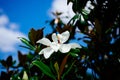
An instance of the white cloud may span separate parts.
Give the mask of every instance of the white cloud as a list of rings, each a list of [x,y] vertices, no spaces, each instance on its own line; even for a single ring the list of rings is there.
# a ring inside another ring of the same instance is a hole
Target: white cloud
[[[0,27],[5,27],[9,22],[9,20],[7,16],[3,14],[4,15],[0,15]]]
[[[76,14],[72,11],[72,3],[69,3],[69,5],[67,5],[67,0],[54,0],[51,7],[49,11],[52,12],[57,12],[55,11],[62,12],[63,12],[63,15],[60,16],[63,17],[68,16],[70,18],[67,19],[63,18],[65,19],[61,19],[66,23]],[[53,19],[53,17],[50,12],[50,15]]]
[[[6,16],[8,15],[3,14],[1,15],[0,16],[0,51],[5,52],[15,52],[16,50],[16,45],[21,43],[19,39],[17,38],[20,37],[25,37],[25,35],[19,31],[15,29],[19,28],[18,27],[18,24],[10,22],[8,17]]]
[[[9,26],[11,30],[15,30],[15,31],[19,29],[19,25],[16,23],[10,23]]]

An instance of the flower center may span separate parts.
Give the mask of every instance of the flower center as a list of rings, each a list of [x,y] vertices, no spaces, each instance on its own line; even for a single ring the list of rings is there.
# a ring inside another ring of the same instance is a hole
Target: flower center
[[[60,38],[57,34],[58,42],[60,45]]]
[[[59,49],[60,47],[60,45],[54,42],[52,42],[50,46],[56,53]]]

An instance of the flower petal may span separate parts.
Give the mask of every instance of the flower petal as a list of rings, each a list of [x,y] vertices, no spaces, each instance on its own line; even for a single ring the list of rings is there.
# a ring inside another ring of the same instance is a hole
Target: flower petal
[[[52,48],[46,48],[44,52],[44,55],[45,59],[48,59],[54,51]]]
[[[44,50],[47,48],[42,49],[38,54],[40,54],[38,55],[44,54]]]
[[[60,48],[59,49],[60,52],[65,53],[69,52],[71,48],[71,45],[67,44],[61,44]]]
[[[60,47],[60,46],[61,45],[55,42],[52,42],[50,46],[56,53],[58,51]]]
[[[46,38],[43,38],[39,40],[38,39],[37,43],[40,43],[47,46],[50,46],[51,42],[50,40]]]
[[[43,54],[46,60],[47,59],[48,59],[54,51],[52,48],[48,47],[43,49],[42,49],[39,54]]]
[[[69,46],[70,44],[71,48],[75,49],[76,48],[82,48],[79,44],[75,43],[70,43]]]
[[[53,33],[52,36],[52,40],[57,43],[58,43],[58,39],[56,33]]]
[[[58,34],[58,36],[60,43],[64,43],[68,40],[70,35],[69,31],[66,31],[61,34]]]

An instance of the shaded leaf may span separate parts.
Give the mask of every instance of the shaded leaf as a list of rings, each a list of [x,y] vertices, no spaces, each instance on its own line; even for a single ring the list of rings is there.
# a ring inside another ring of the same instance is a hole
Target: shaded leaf
[[[5,60],[1,60],[1,64],[5,67],[7,67],[6,61]]]
[[[87,0],[71,0],[72,3],[73,1],[73,5],[72,8],[75,13],[81,13],[82,9],[85,7]],[[70,2],[71,1],[69,1],[69,2]]]
[[[100,37],[102,32],[102,30],[101,32],[102,28],[102,27],[98,19],[95,19],[95,26],[96,32]]]
[[[23,55],[19,50],[18,53],[18,57],[19,63],[21,66],[25,65],[27,59],[26,55]]]
[[[54,29],[54,27],[53,27],[55,23],[54,24],[55,20],[54,18],[52,21],[51,19],[50,26],[51,24],[53,31]]]
[[[64,79],[65,76],[69,73],[73,66],[75,62],[75,60],[70,66],[66,72],[64,73],[63,74],[62,78]]]
[[[6,61],[6,63],[8,67],[12,66],[12,56],[9,56]]]
[[[0,79],[5,80],[10,80],[10,78],[11,74],[7,74],[7,73],[2,71],[1,74]]]
[[[35,46],[37,41],[43,37],[43,30],[44,28],[36,30],[32,28],[29,33],[28,35],[29,41],[30,39],[31,44]]]
[[[87,24],[84,23],[86,22],[81,22],[81,20],[78,20],[75,25],[76,26],[78,26],[78,28],[81,32],[85,32],[85,31]]]
[[[33,60],[32,64],[37,66],[42,72],[55,80],[56,79],[50,68],[45,64],[41,61],[36,61],[38,60],[34,61]]]
[[[13,64],[12,56],[8,56],[6,60],[2,60],[0,61],[3,66],[7,68],[11,67]]]

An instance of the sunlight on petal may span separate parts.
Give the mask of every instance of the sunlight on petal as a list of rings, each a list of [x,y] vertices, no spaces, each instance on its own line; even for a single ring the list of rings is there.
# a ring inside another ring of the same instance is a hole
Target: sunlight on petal
[[[59,49],[60,47],[60,45],[54,42],[52,42],[50,46],[56,53]]]
[[[52,40],[57,43],[58,43],[58,39],[56,33],[53,33],[52,36]]]
[[[38,55],[44,54],[44,50],[47,48],[42,49],[38,54],[40,54]]]
[[[48,47],[43,49],[39,52],[39,55],[43,54],[46,60],[47,59],[50,57],[50,56],[54,51],[52,48]]]
[[[69,52],[71,48],[72,47],[68,44],[61,44],[60,49],[59,47],[60,52],[65,53]]]
[[[54,50],[49,47],[47,48],[45,48],[44,51],[44,55],[45,59],[48,59],[54,51]]]
[[[82,48],[79,44],[75,43],[72,43],[68,44],[72,46],[70,47],[74,49],[77,48]]]
[[[60,43],[64,43],[69,39],[70,35],[69,31],[66,31],[61,34],[58,34],[58,35],[60,42]]]
[[[50,40],[46,38],[43,38],[39,40],[38,39],[37,43],[40,43],[47,46],[50,46],[51,42]]]

